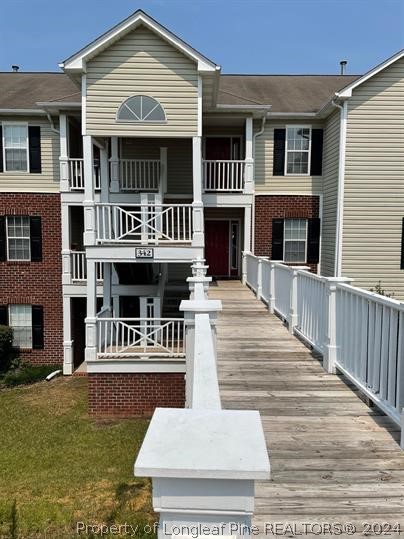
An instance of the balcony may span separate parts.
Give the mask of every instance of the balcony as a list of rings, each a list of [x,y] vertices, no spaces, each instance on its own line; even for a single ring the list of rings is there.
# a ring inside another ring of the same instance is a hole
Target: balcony
[[[85,253],[84,251],[73,251],[70,253],[71,261],[70,265],[71,269],[71,280],[75,283],[79,283],[86,282],[87,278],[87,267]],[[96,266],[96,277],[97,281],[103,281],[103,264],[97,261]]]
[[[203,170],[204,192],[224,192],[228,193],[235,192],[243,192],[245,185],[245,166],[246,164],[244,160],[203,160]]]
[[[161,184],[161,163],[159,159],[119,159],[120,185],[120,191],[125,192],[158,192]]]
[[[68,170],[68,191],[84,191],[84,181],[83,162],[83,158],[70,158],[67,160]],[[100,165],[95,163],[93,167],[93,171],[95,187],[96,190],[100,190],[101,186],[100,173]]]
[[[109,318],[110,310],[105,310],[99,312],[96,321],[97,343],[97,359],[162,357],[167,358],[180,358],[185,357],[185,324],[182,318],[167,319],[163,318]]]
[[[147,245],[182,244],[191,244],[193,239],[193,209],[192,204],[159,205],[155,204],[122,205],[118,204],[96,204],[96,244],[103,244],[117,243]]]

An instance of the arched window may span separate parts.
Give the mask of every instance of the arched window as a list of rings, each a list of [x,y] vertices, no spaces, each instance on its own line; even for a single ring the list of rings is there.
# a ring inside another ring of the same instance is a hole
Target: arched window
[[[143,95],[137,95],[129,98],[123,102],[118,111],[117,116],[117,121],[130,122],[165,122],[166,120],[164,109],[158,101],[151,97]]]

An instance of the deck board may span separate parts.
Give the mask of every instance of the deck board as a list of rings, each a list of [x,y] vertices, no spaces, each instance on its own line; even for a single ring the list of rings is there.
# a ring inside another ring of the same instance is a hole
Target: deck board
[[[326,522],[354,523],[358,530],[352,537],[365,537],[362,530],[362,522],[400,523],[404,537],[404,454],[399,447],[399,428],[377,408],[369,408],[360,398],[354,386],[339,376],[327,374],[322,368],[321,363],[297,338],[291,335],[276,316],[270,314],[263,303],[257,301],[251,291],[237,281],[220,281],[210,288],[209,298],[223,300],[223,309],[218,318],[218,369],[222,404],[224,408],[239,409],[256,409],[260,411],[270,456],[272,472],[270,481],[257,483],[254,523],[260,527],[262,537],[276,537],[264,532],[264,522],[294,524]],[[398,533],[392,532],[388,537],[400,537]],[[293,533],[282,536],[294,537]],[[316,536],[309,533],[303,537]]]

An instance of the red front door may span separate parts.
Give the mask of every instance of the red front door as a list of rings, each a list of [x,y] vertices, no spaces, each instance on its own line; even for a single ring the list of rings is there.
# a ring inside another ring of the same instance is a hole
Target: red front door
[[[229,276],[229,221],[225,220],[205,220],[205,256],[208,266],[209,264],[208,274],[215,276]]]

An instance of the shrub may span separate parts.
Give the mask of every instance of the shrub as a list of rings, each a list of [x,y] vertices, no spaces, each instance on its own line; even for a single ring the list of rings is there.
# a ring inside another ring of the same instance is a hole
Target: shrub
[[[9,371],[4,377],[3,381],[4,385],[10,387],[14,386],[34,383],[39,381],[43,381],[50,373],[56,370],[60,369],[60,365],[33,365],[25,363],[21,365],[18,369]]]
[[[0,372],[6,372],[10,367],[15,354],[13,347],[13,331],[11,327],[0,325]]]
[[[395,295],[393,294],[388,294],[382,286],[382,284],[380,280],[379,280],[375,287],[376,288],[370,288],[370,291],[386,297],[389,298],[393,297]]]

